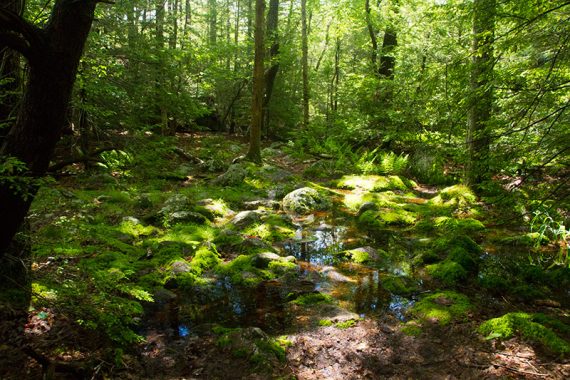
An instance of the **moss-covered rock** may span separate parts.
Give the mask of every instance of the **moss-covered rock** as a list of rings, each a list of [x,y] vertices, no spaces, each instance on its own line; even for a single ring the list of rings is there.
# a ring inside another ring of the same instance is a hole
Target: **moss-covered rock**
[[[299,214],[307,214],[316,211],[328,209],[331,205],[329,200],[323,195],[316,190],[308,187],[304,187],[296,190],[288,194],[283,198],[282,205],[283,209],[288,212],[293,212]]]
[[[413,279],[409,277],[391,275],[387,275],[382,277],[381,281],[382,287],[392,294],[399,295],[407,298],[418,291],[418,286],[417,282]]]
[[[499,338],[504,339],[510,338],[516,334],[536,343],[540,343],[553,352],[559,354],[566,354],[570,353],[570,346],[569,342],[559,337],[551,328],[544,326],[543,322],[549,323],[544,317],[525,313],[509,313],[500,317],[491,319],[483,323],[479,328],[479,332],[484,335],[489,339]],[[568,326],[563,324],[566,330]]]
[[[451,291],[443,291],[424,297],[413,306],[410,310],[411,315],[421,320],[425,320],[439,323],[441,325],[446,325],[455,320],[464,320],[467,316],[468,312],[473,308],[466,295]]]
[[[358,225],[366,229],[373,229],[384,228],[388,226],[406,226],[413,225],[416,220],[416,216],[412,213],[402,209],[398,210],[390,209],[383,209],[378,211],[370,210],[363,212],[358,218]]]
[[[460,282],[467,280],[467,272],[460,264],[450,260],[444,260],[442,262],[426,266],[426,272],[430,275],[435,279],[439,280],[443,284],[449,286],[453,286]]]
[[[248,173],[247,169],[246,169],[245,165],[237,163],[239,164],[234,164],[230,165],[230,166],[226,172],[216,178],[213,182],[214,185],[221,186],[237,186],[243,183]]]
[[[438,195],[430,200],[430,204],[452,208],[462,208],[467,207],[475,203],[477,200],[476,196],[470,188],[464,185],[455,185],[445,188],[440,191]]]

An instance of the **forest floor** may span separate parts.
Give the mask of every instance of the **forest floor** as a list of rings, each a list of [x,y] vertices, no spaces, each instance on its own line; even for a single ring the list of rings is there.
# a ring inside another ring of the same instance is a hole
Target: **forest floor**
[[[304,154],[290,144],[275,144],[264,149],[264,167],[238,163],[238,169],[226,171],[231,160],[246,151],[245,143],[225,136],[203,133],[156,140],[131,153],[112,152],[104,157],[104,168],[86,174],[78,164],[37,196],[30,216],[34,248],[32,304],[23,336],[31,350],[54,362],[55,378],[172,379],[464,379],[477,378],[570,379],[569,269],[543,265],[529,254],[544,260],[559,251],[556,242],[545,242],[537,248],[524,226],[500,224],[504,212],[475,197],[464,187],[424,187],[395,172],[384,175],[356,174],[343,158]],[[9,345],[0,343],[0,379],[40,378],[50,370]],[[309,187],[317,193],[290,205],[283,201],[294,189]],[[485,329],[480,326],[490,319],[501,317]]]

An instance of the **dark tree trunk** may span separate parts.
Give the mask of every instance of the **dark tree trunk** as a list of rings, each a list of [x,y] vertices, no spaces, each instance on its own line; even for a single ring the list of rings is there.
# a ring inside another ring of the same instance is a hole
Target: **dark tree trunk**
[[[271,42],[271,46],[269,50],[269,59],[271,65],[265,74],[265,95],[263,101],[263,125],[268,137],[269,135],[269,106],[271,99],[275,82],[279,69],[279,62],[278,58],[279,51],[278,28],[278,22],[279,0],[270,0],[267,21],[267,30],[266,32],[268,37]]]
[[[378,68],[377,60],[378,50],[377,34],[378,32],[374,25],[372,21],[371,14],[370,0],[366,0],[365,2],[366,22],[368,31],[371,41],[371,48],[370,55],[373,72],[377,72]]]
[[[307,13],[307,0],[301,0],[301,10],[302,32],[302,55],[301,59],[302,67],[302,75],[303,99],[302,103],[303,113],[303,128],[308,128],[310,115],[309,114],[309,100],[310,96],[309,87],[308,58],[308,36]]]
[[[28,23],[15,13],[0,9],[0,36],[13,48],[20,51],[29,60],[29,73],[16,123],[7,136],[0,150],[0,157],[14,157],[26,164],[27,172],[21,173],[23,187],[17,192],[6,182],[0,180],[0,256],[5,253],[14,235],[20,227],[26,215],[37,190],[37,182],[46,172],[56,144],[60,138],[65,123],[68,106],[79,62],[93,19],[96,1],[92,0],[75,1],[67,0],[59,0],[55,2],[49,22],[43,30],[38,29]]]
[[[255,52],[253,76],[252,116],[250,132],[250,140],[249,149],[245,159],[257,163],[262,163],[260,140],[261,136],[262,118],[263,114],[262,112],[264,88],[264,34],[265,0],[256,0],[255,37]]]
[[[20,88],[21,75],[20,74],[20,56],[18,52],[11,49],[5,44],[0,43],[0,79],[1,83],[0,88],[0,145],[3,137],[8,131],[10,126],[13,124],[15,115],[15,105],[17,104],[18,92]],[[23,14],[23,7],[22,0],[8,0],[2,7],[11,11],[19,15]]]
[[[381,78],[393,79],[394,75],[395,59],[396,58],[392,55],[394,50],[397,45],[397,36],[395,31],[388,29],[384,34],[382,48],[382,55],[380,58],[378,72]]]
[[[475,0],[473,6],[473,44],[472,49],[473,53],[470,82],[471,94],[471,105],[469,111],[467,137],[468,159],[466,169],[466,182],[470,185],[477,185],[484,179],[488,171],[488,158],[491,140],[489,122],[491,118],[493,102],[493,88],[492,84],[493,66],[493,43],[495,20],[496,0]]]

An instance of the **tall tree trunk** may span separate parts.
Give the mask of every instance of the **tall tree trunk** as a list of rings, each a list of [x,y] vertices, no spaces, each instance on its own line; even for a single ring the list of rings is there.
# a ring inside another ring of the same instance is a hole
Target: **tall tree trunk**
[[[279,61],[278,57],[279,51],[278,23],[279,5],[279,0],[270,0],[267,21],[267,28],[266,32],[267,36],[271,42],[271,46],[269,50],[269,60],[271,65],[265,74],[265,94],[263,102],[263,126],[268,136],[269,134],[269,106],[273,91],[275,80],[279,70]]]
[[[212,47],[217,44],[217,5],[216,0],[208,0],[208,13],[209,35],[209,42]]]
[[[372,68],[373,72],[377,72],[378,68],[377,58],[378,52],[378,48],[377,35],[378,31],[374,25],[372,21],[371,13],[370,0],[366,0],[365,2],[366,22],[368,31],[371,41],[371,49],[370,54]]]
[[[172,18],[172,28],[171,32],[169,36],[169,48],[172,50],[176,49],[177,45],[178,37],[178,6],[179,0],[175,0],[170,4],[171,6],[171,13],[170,17]]]
[[[472,59],[470,83],[471,93],[471,102],[468,117],[468,127],[466,140],[468,151],[468,158],[465,181],[470,185],[477,185],[486,177],[488,170],[488,158],[491,140],[489,122],[492,114],[493,98],[493,87],[492,83],[493,67],[493,43],[495,23],[496,0],[475,0],[473,4],[473,30]]]
[[[0,157],[14,157],[26,164],[27,172],[19,173],[21,187],[15,188],[9,183],[0,180],[0,256],[5,253],[15,233],[20,228],[38,188],[37,182],[46,172],[56,144],[60,138],[65,123],[67,111],[80,58],[93,20],[96,0],[74,1],[56,0],[49,21],[43,30],[39,30],[15,13],[0,8],[0,30],[10,34],[12,38],[8,40],[11,48],[18,50],[28,59],[29,69],[27,80],[16,123],[7,136],[0,150]]]
[[[15,112],[15,106],[17,103],[18,92],[21,84],[20,61],[20,54],[0,42],[0,125],[0,144],[2,140],[2,136],[6,134],[14,122]],[[1,7],[9,10],[21,16],[23,13],[23,0],[8,0]]]
[[[254,39],[255,43],[255,54],[253,76],[252,116],[250,132],[250,138],[249,149],[245,159],[257,163],[261,163],[261,148],[260,144],[263,112],[262,113],[264,89],[264,61],[265,49],[264,42],[265,4],[265,0],[256,0],[255,35]]]
[[[395,31],[391,28],[387,28],[384,34],[383,39],[382,50],[382,54],[379,62],[378,73],[381,78],[392,79],[394,76],[395,58],[393,55],[394,50],[397,45],[397,36]]]
[[[308,128],[309,122],[309,100],[310,94],[309,90],[308,55],[308,41],[307,18],[307,11],[306,7],[307,3],[307,0],[301,0],[301,8],[302,30],[302,70],[303,102],[303,128]]]

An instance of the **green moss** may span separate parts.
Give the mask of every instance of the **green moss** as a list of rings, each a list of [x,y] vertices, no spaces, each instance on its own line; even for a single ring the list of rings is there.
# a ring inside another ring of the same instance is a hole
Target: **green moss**
[[[362,228],[373,229],[384,228],[388,226],[405,226],[414,224],[416,220],[415,214],[404,210],[385,209],[380,211],[369,210],[362,213],[358,219],[358,223]]]
[[[518,334],[529,340],[543,345],[553,352],[559,354],[566,354],[570,353],[570,344],[561,338],[549,328],[540,323],[540,321],[545,321],[543,316],[536,317],[531,314],[523,313],[509,313],[497,318],[491,319],[483,323],[479,328],[479,332],[484,335],[489,339],[501,338],[506,339]]]
[[[354,319],[348,319],[348,320],[336,323],[335,326],[336,327],[340,329],[347,329],[356,325],[357,323],[358,322]]]
[[[319,321],[319,326],[328,327],[333,326],[340,329],[346,329],[354,326],[357,324],[357,320],[353,319],[350,319],[343,321],[335,323],[330,319],[322,319],[320,320]]]
[[[454,320],[466,318],[467,314],[472,308],[468,298],[465,296],[459,293],[451,291],[443,291],[424,297],[414,305],[410,311],[410,313],[421,320],[431,320],[436,321],[441,325],[446,325]]]
[[[467,186],[463,185],[456,185],[445,188],[440,191],[439,195],[433,198],[430,202],[437,205],[443,205],[447,207],[451,207],[460,208],[469,206],[475,203],[477,199],[474,193]]]
[[[306,306],[318,304],[331,303],[333,302],[333,298],[329,295],[318,292],[316,293],[310,293],[304,294],[290,302],[297,305]]]
[[[459,264],[468,272],[473,273],[477,272],[479,264],[479,258],[476,256],[470,253],[462,247],[455,247],[448,253],[448,260],[455,262]]]
[[[414,321],[410,321],[405,324],[401,327],[401,332],[406,335],[411,336],[417,336],[421,335],[422,331],[421,327],[418,323]]]
[[[499,243],[504,245],[521,246],[531,247],[537,245],[537,244],[542,245],[548,244],[549,240],[548,237],[543,234],[537,232],[532,233],[528,233],[520,235],[505,237],[498,239]]]
[[[283,261],[279,260],[281,261],[273,261],[269,262],[268,267],[268,269],[278,275],[280,275],[292,272],[297,271],[298,267],[295,263],[287,261]]]
[[[201,275],[205,270],[209,270],[214,269],[219,265],[221,261],[217,252],[213,249],[206,247],[202,247],[196,251],[196,252],[190,263],[190,267],[193,272],[197,275]]]
[[[390,293],[406,297],[412,295],[418,291],[418,287],[416,282],[411,278],[392,275],[388,275],[383,277],[382,278],[382,287]]]
[[[466,280],[467,276],[467,271],[459,264],[450,260],[446,260],[440,263],[433,264],[426,266],[426,271],[434,278],[440,281],[444,284],[448,286],[455,286],[458,282]]]
[[[337,188],[354,189],[359,189],[378,192],[388,190],[399,190],[406,191],[413,183],[398,176],[394,175],[389,176],[367,175],[348,175],[342,177],[337,183]]]
[[[274,278],[274,274],[269,270],[263,270],[253,266],[253,257],[248,255],[240,255],[233,260],[227,263],[219,265],[216,270],[221,275],[229,277],[232,283],[247,286],[256,286],[262,281]]]
[[[460,219],[444,216],[440,216],[433,219],[433,226],[439,231],[444,233],[465,234],[473,234],[481,231],[485,229],[485,226],[479,221],[475,219],[470,218]]]
[[[350,261],[361,264],[366,262],[370,259],[369,254],[366,250],[358,249],[354,249],[352,250],[342,251],[341,254],[349,259]]]
[[[416,255],[414,259],[414,263],[415,265],[419,265],[432,264],[441,261],[442,258],[435,252],[431,250],[425,250],[427,251],[423,251]]]

